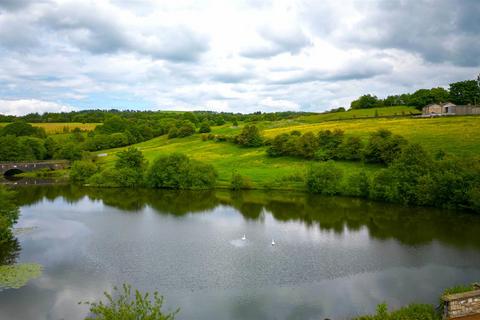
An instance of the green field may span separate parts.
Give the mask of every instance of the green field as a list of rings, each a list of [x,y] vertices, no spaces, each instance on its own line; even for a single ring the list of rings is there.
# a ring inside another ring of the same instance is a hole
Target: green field
[[[73,123],[31,123],[32,126],[37,127],[43,128],[47,134],[58,134],[66,132],[65,130],[71,131],[76,128],[80,128],[80,130],[85,131],[90,131],[94,130],[98,123],[77,123],[71,122]],[[10,123],[0,123],[0,128],[9,124]]]
[[[422,112],[413,107],[407,106],[392,106],[394,107],[389,107],[366,109],[361,109],[351,110],[344,112],[327,113],[304,116],[301,116],[297,118],[300,121],[311,123],[316,123],[324,121],[330,121],[341,120],[378,117],[403,116],[409,116],[419,114]]]
[[[218,187],[228,187],[233,172],[236,171],[242,175],[251,178],[254,188],[289,189],[303,189],[301,178],[312,161],[287,157],[271,158],[266,155],[267,147],[253,148],[242,148],[228,142],[202,141],[199,133],[186,138],[167,139],[165,135],[136,145],[144,154],[147,160],[151,161],[160,155],[176,152],[183,153],[193,158],[213,165],[219,172]],[[475,156],[480,154],[480,117],[450,117],[448,118],[394,118],[366,119],[346,121],[331,121],[319,123],[301,124],[295,121],[266,122],[258,123],[266,137],[273,137],[278,134],[295,130],[305,132],[310,131],[317,132],[324,129],[340,129],[345,130],[346,135],[357,135],[366,140],[371,132],[381,128],[385,128],[404,136],[410,141],[419,143],[432,153],[441,150],[463,157]],[[363,169],[370,174],[380,167],[372,165],[365,165],[359,162],[336,162],[348,175]],[[109,155],[98,158],[101,165],[111,166],[115,160],[115,153],[125,148],[98,151]],[[235,135],[241,131],[241,126],[237,128],[227,125],[213,128],[213,134]]]

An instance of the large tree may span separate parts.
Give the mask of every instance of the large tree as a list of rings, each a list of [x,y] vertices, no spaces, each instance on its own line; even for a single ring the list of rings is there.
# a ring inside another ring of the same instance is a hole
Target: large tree
[[[463,81],[457,82],[450,84],[450,97],[451,101],[455,103],[460,105],[473,104],[480,104],[480,87],[476,80],[467,80]]]
[[[355,100],[351,102],[351,109],[360,109],[373,108],[383,106],[383,101],[378,99],[375,95],[366,94]]]

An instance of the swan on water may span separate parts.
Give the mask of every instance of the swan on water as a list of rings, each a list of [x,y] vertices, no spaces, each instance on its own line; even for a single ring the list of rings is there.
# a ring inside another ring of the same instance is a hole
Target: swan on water
[[[275,245],[275,241],[272,239],[271,245],[273,245],[271,246]]]
[[[246,235],[244,234],[242,238],[242,240],[246,240]]]

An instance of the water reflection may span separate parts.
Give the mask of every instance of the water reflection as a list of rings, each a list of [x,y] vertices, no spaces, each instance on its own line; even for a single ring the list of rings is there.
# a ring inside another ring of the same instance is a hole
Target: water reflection
[[[49,186],[17,188],[19,205],[31,205],[46,199],[52,201],[59,197],[68,203],[74,204],[86,197],[92,201],[100,201],[105,205],[132,213],[151,207],[159,214],[178,216],[211,211],[220,206],[227,206],[235,209],[247,220],[260,221],[264,219],[265,212],[271,213],[277,221],[302,223],[308,226],[341,234],[346,230],[355,231],[367,227],[370,237],[378,239],[395,239],[407,245],[420,245],[429,243],[435,240],[459,247],[473,246],[480,249],[480,242],[477,234],[480,229],[480,218],[474,214],[427,208],[412,208],[351,198],[326,197],[296,193],[248,191],[241,192],[219,191],[188,191],[88,188],[66,185],[68,186]]]
[[[18,226],[32,231],[19,234],[8,250],[0,248],[4,261],[37,262],[44,266],[43,275],[18,290],[0,291],[0,319],[60,319],[79,320],[85,317],[87,310],[77,302],[101,298],[103,290],[127,281],[141,290],[157,290],[166,297],[167,308],[181,308],[180,319],[344,319],[360,313],[373,312],[377,304],[385,301],[395,308],[411,302],[436,303],[439,294],[445,287],[480,280],[480,217],[469,214],[421,208],[407,208],[346,198],[329,198],[284,192],[176,191],[84,188],[65,186],[17,187],[17,201],[22,205]],[[273,236],[277,246],[269,245]],[[247,240],[240,240],[243,234],[247,234]]]

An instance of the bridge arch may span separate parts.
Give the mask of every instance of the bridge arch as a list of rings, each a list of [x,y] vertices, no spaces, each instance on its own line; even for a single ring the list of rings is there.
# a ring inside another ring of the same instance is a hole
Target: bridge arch
[[[21,170],[22,169],[16,168],[12,168],[5,171],[3,175],[7,177],[9,177],[25,172]]]

